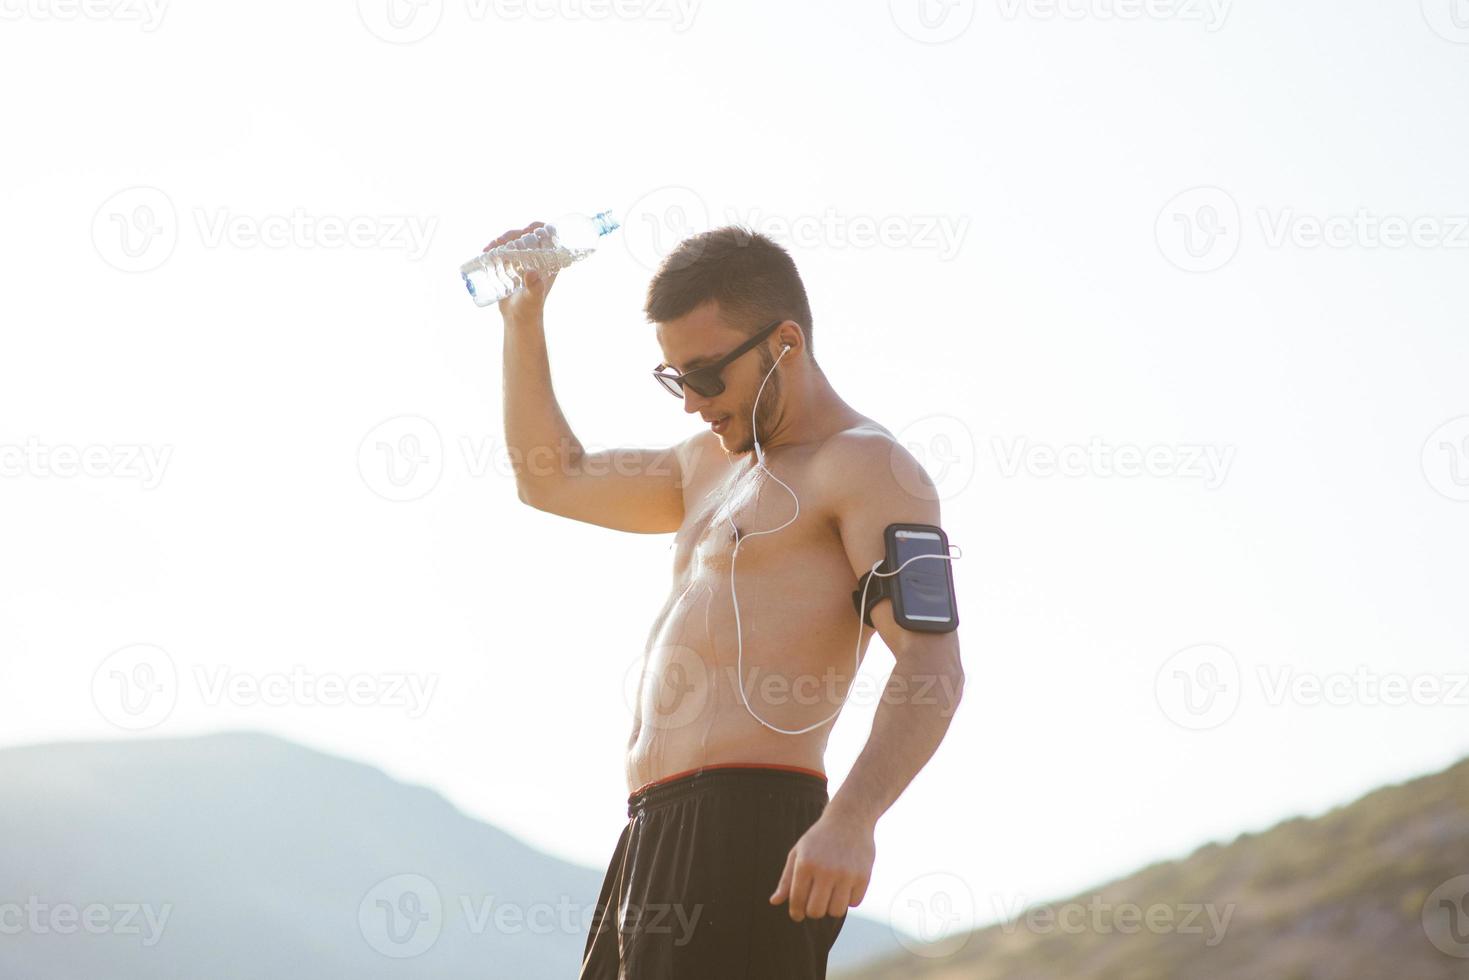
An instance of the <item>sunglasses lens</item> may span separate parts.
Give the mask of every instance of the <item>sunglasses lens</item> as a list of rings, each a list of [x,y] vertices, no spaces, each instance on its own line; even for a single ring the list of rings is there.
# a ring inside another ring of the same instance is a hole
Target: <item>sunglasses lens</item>
[[[721,378],[710,372],[696,371],[685,376],[685,383],[700,395],[706,397],[714,397],[721,393],[724,387]]]
[[[682,398],[684,385],[704,397],[715,397],[724,391],[723,381],[716,373],[695,371],[680,379],[655,370],[654,375],[662,387],[675,397]]]

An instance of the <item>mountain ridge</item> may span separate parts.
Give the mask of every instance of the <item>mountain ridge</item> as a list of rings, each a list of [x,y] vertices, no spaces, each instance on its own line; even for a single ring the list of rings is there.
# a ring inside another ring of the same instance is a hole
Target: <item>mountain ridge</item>
[[[1389,975],[1435,980],[1469,977],[1469,758],[1442,770],[1378,787],[1312,817],[1295,814],[1258,831],[1243,831],[1225,842],[1206,842],[1181,857],[1154,861],[1134,872],[1057,900],[1038,903],[1010,919],[834,975],[841,980],[1024,980],[1065,976],[1070,980],[1169,980],[1180,977],[1239,980],[1267,977],[1283,980],[1376,980]],[[1184,933],[1181,912],[1196,904],[1226,923],[1213,945]],[[1120,911],[1124,906],[1157,911],[1159,923],[1172,917],[1177,929],[1124,931]],[[1110,920],[1093,914],[1087,927],[1068,935],[1057,928],[1062,916],[1085,922],[1087,910],[1104,905],[1114,910]]]
[[[156,939],[117,927],[96,936],[43,919],[0,941],[0,976],[50,980],[97,974],[120,980],[209,977],[214,980],[346,975],[366,980],[404,976],[558,978],[575,974],[604,872],[556,858],[463,811],[430,787],[401,780],[371,765],[250,729],[184,736],[42,743],[0,749],[0,902],[68,909],[74,918],[87,906],[112,911],[117,922],[140,909],[163,923]],[[884,924],[854,916],[845,924],[833,964],[899,948],[896,935]]]

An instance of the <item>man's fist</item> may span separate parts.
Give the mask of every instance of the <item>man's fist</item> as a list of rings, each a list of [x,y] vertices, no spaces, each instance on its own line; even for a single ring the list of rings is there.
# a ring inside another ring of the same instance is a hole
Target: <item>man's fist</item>
[[[529,318],[538,318],[542,316],[546,298],[556,277],[555,271],[546,277],[538,272],[526,270],[520,273],[525,283],[524,287],[500,301],[498,305],[504,319],[508,322]],[[545,226],[545,222],[537,221],[522,229],[508,231],[487,245],[482,251],[487,251],[530,234],[534,234],[537,246],[550,248],[551,244],[550,233],[541,231]]]
[[[874,827],[859,821],[843,820],[828,811],[807,831],[790,851],[780,882],[768,901],[773,904],[789,901],[788,914],[793,921],[826,916],[843,916],[849,906],[860,904],[869,883],[875,858]]]

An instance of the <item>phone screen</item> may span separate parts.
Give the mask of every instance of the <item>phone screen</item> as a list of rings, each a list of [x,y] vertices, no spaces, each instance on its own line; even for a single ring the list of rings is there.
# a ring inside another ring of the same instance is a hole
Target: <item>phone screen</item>
[[[902,597],[903,613],[907,619],[936,622],[953,622],[954,616],[950,603],[948,560],[939,559],[918,559],[898,573]],[[894,533],[898,566],[919,554],[946,555],[940,536],[934,532],[898,529]]]

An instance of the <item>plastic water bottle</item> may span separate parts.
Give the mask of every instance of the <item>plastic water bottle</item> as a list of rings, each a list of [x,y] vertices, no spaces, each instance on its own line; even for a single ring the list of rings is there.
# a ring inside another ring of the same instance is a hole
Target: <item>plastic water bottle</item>
[[[580,214],[566,214],[518,238],[481,253],[461,266],[460,272],[469,293],[479,307],[496,303],[525,286],[523,272],[530,270],[548,274],[566,267],[594,253],[602,237],[621,226],[612,211],[606,209],[589,218]]]

